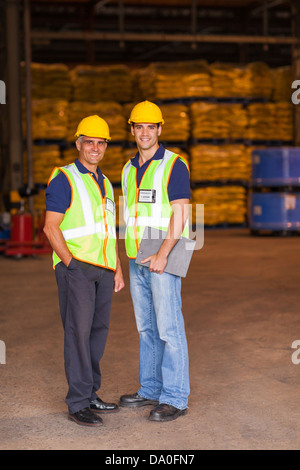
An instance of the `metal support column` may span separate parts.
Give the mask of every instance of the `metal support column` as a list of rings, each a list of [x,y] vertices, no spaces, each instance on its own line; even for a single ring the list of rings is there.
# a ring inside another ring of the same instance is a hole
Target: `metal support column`
[[[22,122],[21,99],[20,70],[20,39],[19,35],[20,29],[20,4],[19,0],[6,0],[6,24],[10,26],[7,29],[7,80],[6,89],[7,95],[9,138],[9,151],[10,173],[10,189],[17,192],[23,185],[23,159],[22,136]]]

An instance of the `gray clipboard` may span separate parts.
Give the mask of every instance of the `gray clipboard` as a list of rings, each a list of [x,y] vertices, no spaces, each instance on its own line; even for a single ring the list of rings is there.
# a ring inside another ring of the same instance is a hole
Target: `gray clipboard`
[[[186,277],[192,256],[195,247],[196,241],[183,237],[181,237],[173,248],[168,257],[168,261],[164,271],[181,277]],[[166,236],[167,232],[147,226],[144,231],[135,262],[140,265],[149,267],[150,262],[141,263],[142,260],[158,252],[159,249],[163,241]]]

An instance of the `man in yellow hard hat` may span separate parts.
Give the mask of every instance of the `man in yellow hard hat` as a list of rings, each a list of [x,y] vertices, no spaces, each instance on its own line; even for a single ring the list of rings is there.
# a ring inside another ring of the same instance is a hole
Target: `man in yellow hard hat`
[[[130,288],[138,332],[140,337],[139,360],[139,376],[140,388],[137,393],[121,396],[119,405],[127,407],[138,407],[148,405],[156,405],[149,415],[149,419],[155,421],[171,421],[186,413],[190,388],[189,379],[188,351],[181,305],[181,277],[164,272],[169,254],[182,234],[188,237],[188,208],[190,196],[190,186],[188,165],[184,158],[166,149],[158,143],[164,122],[160,108],[154,103],[145,100],[134,107],[129,118],[132,133],[136,141],[138,152],[125,166],[122,173],[122,186],[124,195],[126,228],[125,242],[127,254],[129,258]],[[167,233],[158,252],[143,260],[149,267],[134,263],[145,227],[157,228]]]
[[[64,345],[65,367],[69,388],[66,398],[70,419],[81,425],[98,426],[102,424],[102,419],[97,413],[105,413],[118,411],[118,405],[114,403],[106,403],[97,396],[97,392],[101,385],[101,375],[99,363],[104,351],[108,332],[113,289],[118,293],[124,286],[123,276],[117,249],[115,222],[115,205],[112,185],[102,173],[98,165],[104,156],[110,137],[109,128],[105,120],[96,115],[84,118],[79,124],[75,135],[78,157],[73,164],[53,169],[46,192],[46,217],[44,230],[53,249],[53,263],[58,286],[60,310],[64,329]]]

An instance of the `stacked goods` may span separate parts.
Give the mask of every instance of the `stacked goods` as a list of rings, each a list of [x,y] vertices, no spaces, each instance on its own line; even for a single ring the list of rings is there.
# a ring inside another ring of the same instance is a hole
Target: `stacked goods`
[[[274,103],[250,103],[247,108],[249,121],[249,126],[246,135],[250,140],[284,140],[288,141],[293,139],[293,114],[292,103],[282,102],[278,102]]]
[[[244,96],[244,90],[240,87],[242,86],[241,79],[243,72],[241,68],[230,64],[216,62],[210,65],[209,68],[211,74],[212,92],[212,96],[220,98],[225,97]]]
[[[205,61],[189,61],[185,62],[165,63],[153,63],[139,72],[140,77],[139,82],[139,86],[143,99],[147,99],[153,101],[163,99],[175,99],[185,97],[198,97],[211,96],[212,93],[209,69]]]
[[[71,76],[73,91],[73,101],[80,101],[93,102],[112,101],[125,102],[132,99],[132,93],[133,77],[128,68],[124,65],[96,66],[81,65],[76,67],[70,72]]]
[[[223,186],[221,187],[209,187],[193,189],[192,194],[192,204],[204,204],[204,225],[211,226],[223,224],[244,224],[247,212],[247,197],[245,188],[238,186]],[[193,219],[193,224],[197,221]]]
[[[35,184],[47,184],[48,181],[53,170],[56,166],[61,166],[62,164],[60,149],[58,146],[54,145],[40,146],[34,145],[32,154],[33,174],[33,180]],[[24,181],[28,181],[28,170],[27,153],[24,153]]]
[[[191,180],[195,182],[199,181],[234,180],[244,180],[249,181],[251,174],[251,149],[243,145],[193,145],[190,149]]]
[[[213,91],[212,96],[220,98],[231,97],[263,98],[270,99],[272,94],[272,90],[273,86],[272,81],[272,75],[271,71],[267,65],[263,63],[251,63],[244,67],[223,63],[217,62],[210,65],[209,69],[211,73],[212,87]]]
[[[248,122],[246,109],[240,104],[231,104],[209,103],[199,101],[191,104],[190,109],[192,128],[192,137],[195,139],[225,139],[229,138],[236,139],[242,139],[245,137],[246,127]]]
[[[46,140],[61,140],[66,138],[67,132],[68,119],[67,118],[68,102],[64,100],[44,99],[32,100],[32,136],[33,140],[45,139]],[[23,112],[22,116],[23,122],[23,135],[26,136],[26,125],[25,102],[23,99]]]
[[[246,71],[249,84],[250,92],[248,96],[254,98],[260,98],[271,99],[272,95],[273,87],[273,78],[271,70],[265,63],[257,62],[255,63],[251,63],[246,66]]]
[[[189,139],[190,133],[190,121],[188,111],[188,107],[182,104],[165,104],[160,106],[165,123],[162,129],[162,133],[160,139],[170,141],[185,141]]]
[[[291,97],[292,91],[291,87],[293,80],[292,66],[287,66],[285,67],[279,67],[272,70],[273,80],[273,84],[274,88],[272,97],[274,101],[286,101],[291,102]]]
[[[121,173],[125,162],[123,148],[120,146],[108,146],[104,156],[99,165],[104,175],[107,176],[111,183],[121,183]]]
[[[69,68],[63,64],[47,64],[31,63],[31,86],[32,98],[35,99],[51,98],[56,99],[70,100],[71,96],[71,82]],[[23,96],[25,95],[25,64],[21,62],[21,76]]]
[[[68,112],[68,125],[67,140],[74,141],[74,137],[78,124],[84,117],[96,114],[106,120],[109,126],[112,142],[122,140],[126,140],[127,134],[127,127],[122,105],[116,102],[106,101],[95,103],[76,101],[69,103]]]
[[[279,101],[274,103],[275,113],[276,127],[275,132],[276,140],[293,141],[293,105],[291,101]]]

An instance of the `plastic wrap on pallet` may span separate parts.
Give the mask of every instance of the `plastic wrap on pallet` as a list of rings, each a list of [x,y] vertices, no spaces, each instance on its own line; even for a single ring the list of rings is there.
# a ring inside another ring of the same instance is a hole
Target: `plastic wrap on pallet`
[[[247,112],[245,108],[242,104],[230,103],[212,103],[201,101],[190,104],[190,111],[192,127],[192,138],[197,139],[241,139],[245,138],[246,129],[248,124]]]
[[[283,230],[288,231],[300,231],[300,193],[270,192],[252,192],[249,197],[249,226],[251,229],[260,231],[263,230],[279,231]]]
[[[291,99],[291,85],[293,81],[293,71],[291,66],[286,66],[282,67],[272,69],[273,83],[273,90],[272,99],[275,101],[285,101],[290,103]]]
[[[31,63],[31,90],[33,99],[62,99],[67,101],[71,99],[71,79],[68,66],[64,64],[49,64]],[[21,62],[21,76],[22,94],[25,95],[25,66],[24,62]]]
[[[208,226],[229,225],[241,225],[245,223],[247,211],[247,196],[246,189],[241,186],[226,185],[221,187],[213,186],[197,188],[192,190],[192,200],[193,204],[204,204],[204,224]],[[193,224],[197,221],[193,220]]]
[[[152,63],[145,68],[139,71],[139,86],[143,99],[156,100],[176,99],[186,97],[191,97],[212,96],[211,79],[207,62],[198,60],[200,61],[173,62],[169,63]]]
[[[251,150],[244,145],[232,144],[234,145],[208,145],[199,144],[190,147],[191,181],[204,181],[227,180],[242,180],[249,181],[251,172]]]
[[[72,97],[73,101],[99,102],[104,101],[111,101],[124,102],[132,100],[133,90],[133,77],[128,67],[121,64],[114,64],[116,65],[100,66],[79,65],[70,71],[73,93]]]
[[[32,159],[33,165],[33,179],[35,184],[47,184],[51,173],[54,167],[59,166],[62,164],[60,148],[56,145],[45,145],[41,146],[35,145],[33,147]],[[24,181],[28,181],[28,173],[27,152],[24,152],[23,160],[24,172]]]
[[[61,140],[65,139],[67,135],[68,119],[68,104],[67,100],[51,99],[32,100],[32,136],[33,140]],[[22,125],[23,135],[26,136],[26,124],[25,101],[23,98],[22,103],[23,110],[22,115]]]
[[[300,186],[300,148],[291,148],[285,147],[283,148],[271,148],[255,150],[252,153],[252,168],[251,181],[253,185],[264,187],[277,186],[286,186],[290,185],[295,186]]]

